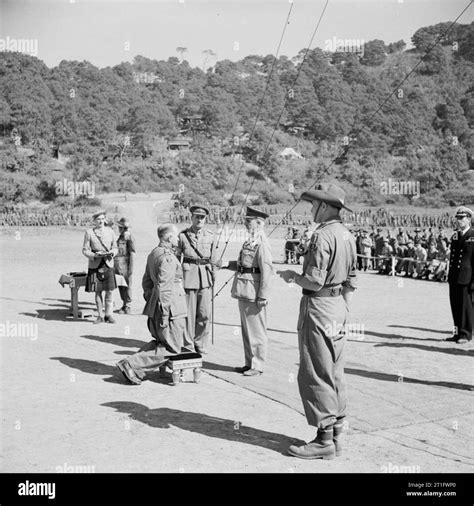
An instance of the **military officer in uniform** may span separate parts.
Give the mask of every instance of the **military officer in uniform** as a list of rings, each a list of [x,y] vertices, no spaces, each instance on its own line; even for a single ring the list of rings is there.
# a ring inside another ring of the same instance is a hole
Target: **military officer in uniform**
[[[178,229],[170,223],[158,227],[159,245],[151,251],[148,257],[145,271],[142,282],[146,302],[143,314],[148,316],[147,324],[153,339],[137,352],[116,364],[128,381],[134,384],[140,384],[145,377],[146,371],[153,370],[165,363],[170,355],[181,354],[186,332],[186,318],[187,314],[186,297],[183,286],[181,265],[176,257],[174,249],[177,244]]]
[[[340,209],[344,208],[351,212],[344,204],[345,191],[331,183],[322,183],[315,189],[302,194],[301,199],[312,203],[313,220],[319,224],[312,236],[309,249],[305,255],[302,274],[290,270],[278,272],[286,282],[294,282],[303,288],[297,327],[298,331],[300,359],[298,378],[299,389],[308,423],[317,428],[317,436],[313,441],[302,446],[291,445],[288,450],[290,455],[305,459],[331,459],[341,454],[340,437],[345,416],[346,402],[344,383],[344,354],[345,334],[344,330],[353,293],[356,287],[356,247],[354,238],[343,224],[339,215]]]
[[[267,309],[270,284],[273,271],[270,246],[264,232],[264,224],[268,214],[247,206],[245,224],[250,237],[244,242],[237,261],[229,263],[228,268],[237,271],[234,277],[231,293],[232,297],[238,300],[245,359],[245,366],[236,368],[236,371],[242,373],[246,376],[257,376],[263,373],[266,355],[268,338],[267,333]]]
[[[118,223],[119,235],[117,242],[118,253],[114,260],[115,273],[122,275],[127,283],[127,286],[119,286],[120,297],[121,297],[123,304],[122,308],[117,312],[121,314],[130,314],[131,310],[132,294],[132,280],[135,257],[135,241],[129,230],[129,222],[125,218],[121,218]]]
[[[215,270],[221,263],[217,258],[217,253],[215,249],[213,232],[204,228],[209,211],[207,207],[200,205],[195,205],[190,207],[192,226],[179,233],[177,255],[182,263],[184,282],[188,308],[188,329],[186,345],[194,344],[195,351],[202,354],[207,352],[211,323],[212,301],[212,288],[214,284]]]
[[[455,225],[456,229],[451,241],[451,253],[448,277],[450,302],[454,323],[454,335],[446,340],[455,342],[458,344],[464,344],[472,340],[473,309],[474,279],[474,230],[471,225],[473,211],[465,206],[462,206],[457,209],[455,217],[456,221]]]

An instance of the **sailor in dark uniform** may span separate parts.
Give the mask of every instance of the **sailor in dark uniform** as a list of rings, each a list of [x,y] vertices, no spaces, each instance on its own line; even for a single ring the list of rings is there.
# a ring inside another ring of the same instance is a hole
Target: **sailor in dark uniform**
[[[449,272],[448,276],[450,303],[454,322],[454,335],[446,340],[455,342],[460,345],[472,341],[473,305],[474,283],[474,230],[471,225],[473,211],[465,206],[462,206],[457,209],[455,217],[456,221],[455,225],[456,231],[451,240],[451,251]]]

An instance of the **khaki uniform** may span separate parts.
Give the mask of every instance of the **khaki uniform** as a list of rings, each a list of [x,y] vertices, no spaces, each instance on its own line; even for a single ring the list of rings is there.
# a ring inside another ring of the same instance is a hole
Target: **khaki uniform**
[[[196,232],[190,227],[180,232],[177,252],[177,256],[181,259],[184,279],[184,288],[186,293],[188,312],[188,334],[187,339],[194,344],[195,352],[206,353],[210,334],[212,303],[212,287],[214,283],[214,270],[213,263],[217,260],[214,248],[214,235],[212,231],[206,229]]]
[[[236,265],[237,271],[234,278],[231,293],[232,297],[238,299],[245,359],[245,366],[263,372],[266,355],[268,338],[267,333],[267,307],[259,308],[256,302],[257,298],[268,299],[271,279],[273,271],[271,251],[266,237],[262,234],[253,241],[249,239],[243,245]]]
[[[146,268],[142,282],[146,302],[143,313],[148,316],[148,327],[154,339],[133,355],[126,359],[142,380],[146,369],[154,369],[164,363],[170,355],[181,353],[186,332],[186,319],[187,313],[186,298],[182,282],[182,271],[181,266],[172,249],[166,246],[157,246],[148,256]]]
[[[118,252],[114,259],[115,273],[122,275],[127,283],[127,286],[120,286],[119,288],[120,296],[123,302],[123,307],[130,307],[132,300],[132,273],[130,273],[130,254],[136,252],[135,247],[135,243],[133,237],[129,231],[127,230],[122,232],[117,240],[117,246]]]
[[[312,283],[312,290],[304,289],[300,305],[300,310],[297,328],[299,341],[300,361],[298,376],[299,389],[308,423],[323,430],[345,417],[346,402],[344,383],[344,351],[345,337],[344,328],[348,314],[344,299],[341,294],[342,287],[356,288],[356,247],[354,238],[338,218],[321,224],[314,232],[303,265],[303,276]]]

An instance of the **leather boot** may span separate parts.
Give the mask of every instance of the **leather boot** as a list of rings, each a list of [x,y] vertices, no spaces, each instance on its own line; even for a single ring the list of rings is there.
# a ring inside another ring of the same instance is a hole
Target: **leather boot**
[[[333,427],[333,441],[335,445],[335,455],[337,456],[341,456],[342,454],[342,450],[341,437],[343,430],[343,423],[341,420],[340,422],[336,422],[336,423]]]
[[[287,451],[290,455],[304,459],[320,459],[329,460],[335,458],[335,446],[333,440],[334,435],[332,426],[324,430],[318,429],[317,437],[312,441],[302,446],[291,445]]]

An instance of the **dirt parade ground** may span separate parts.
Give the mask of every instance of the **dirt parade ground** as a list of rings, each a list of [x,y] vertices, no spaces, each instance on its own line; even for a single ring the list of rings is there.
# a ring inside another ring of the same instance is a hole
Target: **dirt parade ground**
[[[92,325],[92,318],[74,321],[69,315],[70,291],[57,282],[62,273],[87,270],[87,261],[81,252],[84,229],[51,228],[8,230],[1,235],[2,260],[1,319],[3,330],[1,341],[1,471],[35,473],[81,472],[236,473],[356,473],[472,473],[474,461],[472,426],[474,422],[472,343],[461,346],[443,340],[453,333],[447,284],[362,273],[350,315],[356,334],[348,338],[345,370],[348,396],[348,420],[344,440],[344,455],[333,460],[301,460],[285,454],[290,443],[315,438],[315,430],[306,424],[297,384],[298,352],[296,328],[300,290],[274,277],[269,305],[269,343],[267,367],[261,377],[245,377],[232,370],[244,361],[237,302],[230,297],[230,282],[215,300],[215,341],[204,361],[204,372],[198,385],[189,380],[174,387],[169,377],[161,377],[158,372],[140,386],[128,385],[114,364],[150,340],[143,309],[141,282],[147,254],[157,244],[156,224],[166,222],[165,212],[171,204],[169,193],[107,201],[106,206],[129,218],[138,248],[132,315],[117,315],[117,324]],[[270,236],[275,270],[289,268],[282,264],[284,227]],[[93,295],[79,290],[80,310],[94,310]],[[230,242],[223,259],[235,259],[243,239]],[[217,290],[233,275],[226,269],[218,272]],[[115,291],[116,308],[121,307]]]

